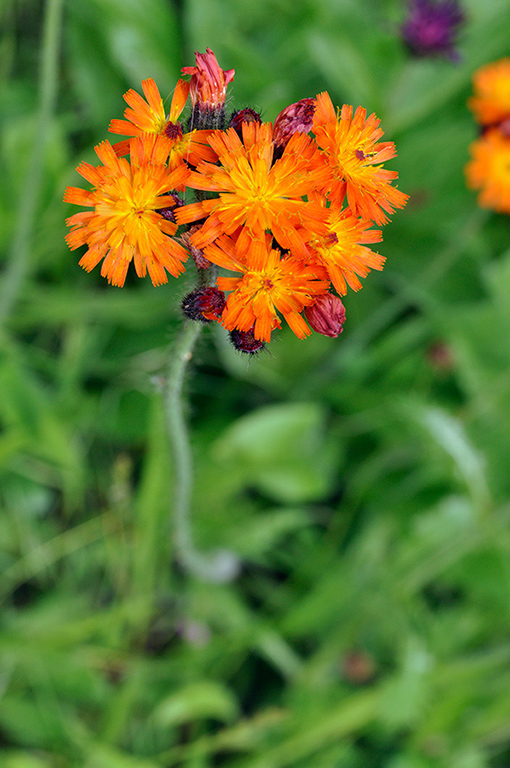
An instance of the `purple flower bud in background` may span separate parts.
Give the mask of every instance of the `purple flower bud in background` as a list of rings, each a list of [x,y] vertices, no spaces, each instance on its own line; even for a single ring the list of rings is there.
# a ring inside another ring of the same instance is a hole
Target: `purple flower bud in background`
[[[410,0],[408,7],[408,16],[401,29],[402,38],[413,55],[423,57],[445,56],[453,60],[459,60],[459,55],[455,48],[455,40],[459,27],[465,20],[465,16],[457,0],[446,0],[435,2],[431,0]]]

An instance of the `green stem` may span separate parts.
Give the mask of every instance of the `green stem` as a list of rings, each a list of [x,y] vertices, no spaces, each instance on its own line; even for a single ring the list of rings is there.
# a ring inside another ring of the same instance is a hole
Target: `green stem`
[[[175,343],[170,348],[170,358],[165,391],[165,406],[167,430],[173,455],[175,494],[174,521],[175,543],[178,560],[184,568],[194,575],[206,581],[222,582],[232,580],[237,575],[239,568],[238,559],[233,553],[221,550],[210,554],[202,554],[195,548],[192,531],[190,513],[193,479],[193,462],[186,420],[184,414],[183,390],[185,374],[188,364],[192,358],[194,347],[202,329],[202,324],[198,322],[186,322]]]
[[[4,325],[16,302],[30,264],[29,254],[36,217],[41,188],[44,153],[49,127],[55,104],[58,86],[58,65],[62,20],[63,0],[48,0],[46,4],[43,32],[39,92],[39,106],[36,123],[36,132],[30,164],[19,202],[18,211],[13,240],[6,267],[2,276],[0,295],[0,328]]]

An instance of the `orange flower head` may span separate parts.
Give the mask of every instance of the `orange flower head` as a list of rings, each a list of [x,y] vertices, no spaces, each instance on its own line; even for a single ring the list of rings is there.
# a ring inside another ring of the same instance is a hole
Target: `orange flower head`
[[[205,54],[195,52],[196,67],[182,67],[181,72],[192,76],[190,81],[192,106],[207,111],[215,111],[222,108],[225,104],[227,85],[234,79],[235,69],[225,71],[220,68],[215,55],[211,49],[207,48]]]
[[[176,212],[177,222],[181,224],[206,218],[204,225],[191,236],[191,243],[198,248],[203,248],[222,234],[231,235],[241,227],[238,243],[240,249],[247,250],[253,240],[262,240],[265,232],[270,229],[282,248],[292,250],[294,255],[306,260],[309,255],[306,243],[313,237],[327,234],[327,211],[319,204],[302,200],[304,196],[326,183],[329,174],[312,139],[304,134],[296,133],[292,135],[281,157],[273,162],[274,152],[272,124],[242,123],[243,142],[233,128],[210,137],[210,142],[219,159],[219,165],[201,163],[195,172],[189,173],[188,186],[197,189],[218,192],[220,197],[184,206]]]
[[[172,238],[178,225],[165,219],[158,211],[176,203],[169,190],[183,186],[189,171],[184,164],[169,173],[166,163],[171,147],[170,139],[153,134],[146,134],[131,139],[130,161],[118,157],[110,143],[105,140],[95,148],[102,165],[96,167],[82,162],[76,170],[94,186],[90,191],[68,186],[63,201],[87,207],[93,210],[75,214],[66,220],[71,230],[65,238],[71,250],[87,244],[88,250],[78,263],[89,272],[103,259],[101,273],[113,285],[120,286],[124,284],[129,264],[133,260],[137,275],[143,277],[148,271],[154,286],[168,281],[165,269],[175,277],[184,271],[183,263],[188,257],[187,251]]]
[[[380,230],[371,229],[372,222],[355,217],[349,207],[343,210],[332,206],[328,210],[329,216],[329,232],[325,237],[314,240],[311,244],[317,259],[327,269],[330,279],[338,293],[342,296],[346,294],[348,284],[355,292],[363,286],[357,276],[364,278],[371,269],[382,270],[385,259],[365,245],[382,241],[382,234]]]
[[[301,314],[305,307],[314,303],[319,295],[327,292],[329,283],[325,269],[318,265],[308,265],[291,255],[282,256],[280,251],[271,247],[272,237],[268,234],[259,241],[254,241],[249,250],[240,252],[232,238],[223,236],[206,248],[206,255],[212,262],[229,270],[242,273],[242,277],[218,277],[217,284],[220,289],[230,293],[220,323],[229,330],[248,331],[253,328],[254,338],[261,341],[270,341],[272,330],[281,327],[280,313],[297,336],[303,338],[311,333]]]
[[[476,119],[483,125],[491,125],[499,123],[510,117],[510,57],[505,57],[495,62],[484,65],[474,73],[473,78],[474,95],[468,101],[468,106],[473,112]]]
[[[116,119],[111,120],[109,127],[110,132],[132,137],[147,134],[165,136],[171,141],[168,162],[171,171],[186,161],[193,165],[205,160],[213,162],[217,159],[207,141],[211,131],[192,131],[184,134],[179,118],[187,101],[190,85],[181,79],[177,83],[170,106],[170,112],[166,115],[162,98],[154,80],[150,78],[141,82],[146,101],[135,91],[131,89],[123,96],[129,107],[124,111],[124,120]],[[120,157],[129,153],[129,139],[114,144],[114,150]]]
[[[391,142],[378,142],[384,133],[379,127],[380,121],[373,113],[367,118],[365,109],[358,107],[354,115],[352,106],[344,105],[338,117],[328,93],[318,93],[313,128],[317,143],[321,149],[330,172],[330,177],[322,189],[335,205],[341,205],[346,196],[349,206],[354,214],[373,221],[378,224],[385,224],[388,220],[386,213],[393,213],[395,208],[402,208],[409,197],[391,185],[399,174],[382,168],[382,163],[396,156],[395,145]]]
[[[498,212],[510,214],[510,138],[501,134],[498,129],[491,129],[484,135],[471,144],[470,150],[472,158],[466,166],[465,170],[468,187],[474,190],[479,190],[478,203],[482,208],[491,208]]]

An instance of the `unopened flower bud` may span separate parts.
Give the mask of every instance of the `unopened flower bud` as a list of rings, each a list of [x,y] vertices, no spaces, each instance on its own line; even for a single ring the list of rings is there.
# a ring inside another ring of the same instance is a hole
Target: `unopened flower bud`
[[[316,302],[303,310],[306,318],[313,330],[321,334],[331,337],[337,337],[342,333],[346,315],[345,308],[340,298],[335,295],[330,293],[319,295]]]
[[[184,315],[190,319],[206,323],[220,318],[226,303],[224,292],[213,286],[203,287],[196,289],[184,297],[181,303],[181,308]]]
[[[193,128],[201,129],[214,128],[223,128],[224,122],[224,109],[227,85],[233,78],[235,73],[233,69],[225,71],[220,68],[215,55],[211,49],[207,48],[205,54],[195,52],[196,66],[182,68],[182,73],[191,75],[190,92],[193,111],[192,116]]]
[[[260,114],[251,108],[244,108],[246,109],[239,110],[233,113],[230,119],[229,127],[233,127],[242,139],[242,124],[252,122],[261,123],[261,119]]]
[[[275,121],[274,126],[273,140],[276,147],[284,148],[287,144],[291,136],[295,133],[309,133],[312,129],[313,121],[316,105],[316,100],[312,98],[305,98],[290,105],[280,112]]]
[[[252,355],[256,354],[265,346],[263,341],[256,339],[255,340],[253,328],[247,331],[241,331],[236,329],[230,332],[230,336],[231,342],[235,349],[241,352]]]

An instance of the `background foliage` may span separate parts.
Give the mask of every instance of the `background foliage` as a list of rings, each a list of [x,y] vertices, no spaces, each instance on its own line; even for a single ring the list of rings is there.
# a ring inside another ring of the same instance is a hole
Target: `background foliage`
[[[508,218],[480,210],[464,184],[463,169],[476,128],[466,104],[475,67],[509,53],[510,1],[467,0],[460,62],[411,60],[397,34],[406,8],[400,0],[91,0],[65,3],[56,110],[39,148],[38,80],[44,5],[34,0],[2,0],[0,53],[0,239],[5,271],[20,239],[29,259],[2,331],[0,355],[0,654],[0,763],[7,768],[288,768],[503,768],[510,764],[510,507],[510,258]],[[155,290],[148,281],[130,280],[124,290],[108,287],[97,271],[86,275],[65,246],[63,188],[80,182],[74,169],[107,134],[108,121],[123,112],[122,92],[153,75],[163,94],[170,94],[182,66],[208,45],[236,76],[230,96],[238,107],[254,105],[271,121],[286,104],[327,88],[335,103],[360,103],[380,116],[388,138],[397,142],[400,188],[412,195],[409,204],[384,231],[385,271],[369,275],[362,292],[346,297],[348,322],[337,340],[316,336],[301,342],[285,331],[250,365],[231,350],[222,334],[206,329],[189,383],[197,474],[193,513],[200,548],[230,547],[244,559],[241,576],[231,584],[207,584],[185,576],[173,561],[170,515],[171,475],[158,388],[169,344],[176,333],[182,279]]]

